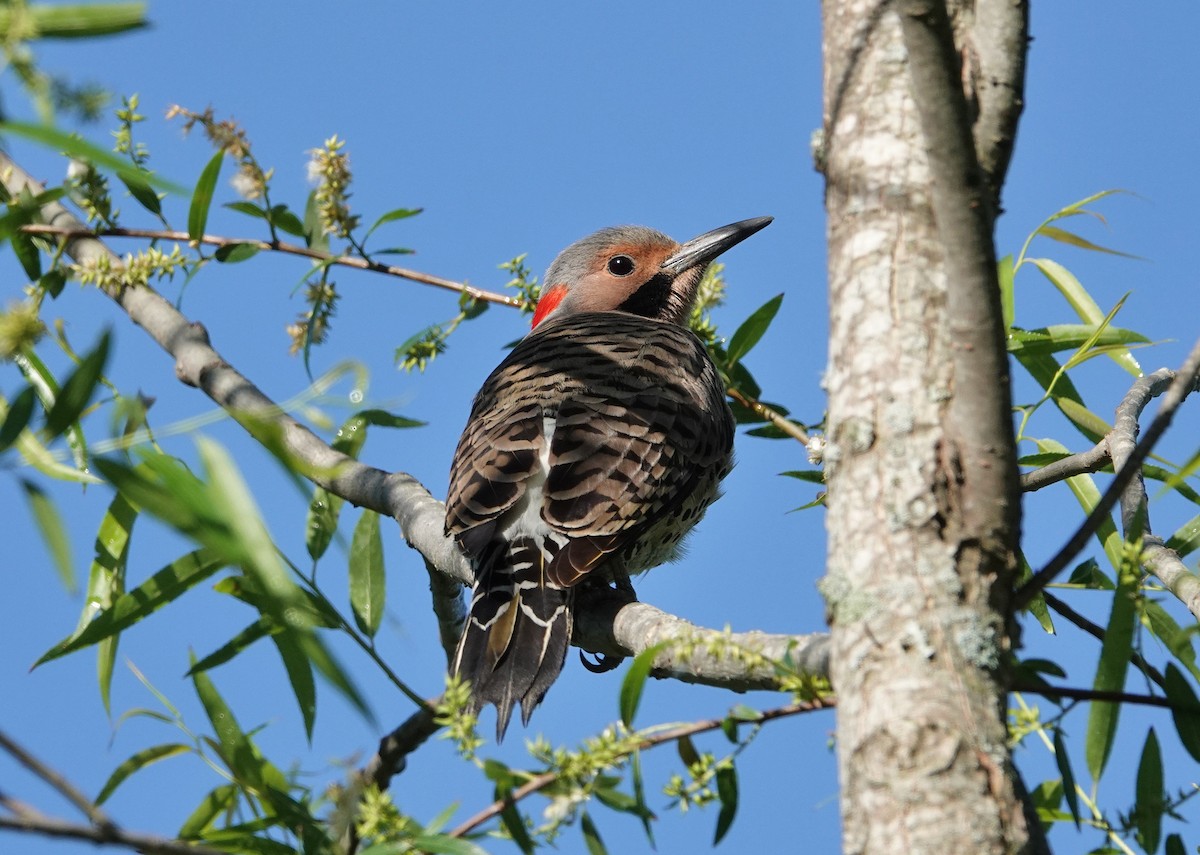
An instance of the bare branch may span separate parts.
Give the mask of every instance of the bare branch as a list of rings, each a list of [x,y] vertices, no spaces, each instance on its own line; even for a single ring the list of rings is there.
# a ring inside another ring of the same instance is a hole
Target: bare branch
[[[449,832],[450,837],[462,837],[489,820],[497,816],[508,807],[545,788],[560,778],[559,772],[549,771],[533,777],[524,784],[514,790],[504,799],[496,801]],[[711,719],[682,725],[646,737],[640,740],[628,753],[641,750],[720,728],[725,719]],[[798,714],[833,708],[836,702],[830,698],[797,703],[763,712],[760,718],[746,724],[757,724]]]
[[[27,769],[48,784],[85,815],[97,829],[106,829],[114,827],[112,822],[98,806],[59,773],[47,766],[0,730],[0,747]]]
[[[104,237],[124,237],[157,240],[170,240],[193,244],[203,244],[221,247],[248,245],[259,249],[300,256],[341,266],[385,274],[444,289],[466,294],[476,300],[520,308],[521,299],[481,289],[470,285],[398,266],[384,264],[359,257],[345,255],[335,256],[329,253],[279,241],[265,241],[257,239],[204,235],[194,242],[187,232],[119,227],[90,229],[80,224],[76,226],[29,224],[18,229],[25,234],[51,235],[69,239]]]
[[[0,828],[46,836],[87,840],[97,844],[122,846],[142,852],[168,855],[221,855],[215,850],[178,840],[122,830],[90,799],[62,775],[48,766],[10,738],[7,734],[0,732],[0,747],[27,769],[62,795],[88,818],[90,825],[79,824],[49,816],[1,792],[0,806],[10,812],[13,816],[0,816]]]
[[[1042,684],[1040,685],[1014,686],[1012,690],[1034,694],[1040,694],[1047,697],[1062,697],[1085,701],[1102,701],[1126,704],[1135,704],[1176,710],[1180,709],[1179,705],[1174,704],[1165,697],[1141,694],[1070,687],[1059,687]],[[1184,708],[1189,712],[1200,712],[1200,708]]]
[[[224,851],[149,834],[121,830],[114,827],[99,827],[77,824],[51,817],[40,816],[36,817],[23,814],[15,818],[0,817],[0,828],[51,837],[90,841],[97,845],[107,845],[124,847],[148,855],[225,855]]]
[[[1200,340],[1197,340],[1178,372],[1169,381],[1160,408],[1142,438],[1134,444],[1138,431],[1137,419],[1148,400],[1161,390],[1164,379],[1172,373],[1164,369],[1137,381],[1118,410],[1117,423],[1122,426],[1120,437],[1115,429],[1109,440],[1116,466],[1116,475],[1089,516],[1056,555],[1014,594],[1013,603],[1015,610],[1025,607],[1035,594],[1055,578],[1080,551],[1132,484],[1134,491],[1130,499],[1131,507],[1137,507],[1145,498],[1144,487],[1141,483],[1141,467],[1172,420],[1176,411],[1188,394],[1200,387]],[[1168,550],[1155,539],[1151,538],[1149,553],[1153,563],[1144,559],[1143,563],[1164,581],[1168,588],[1185,603],[1193,614],[1200,618],[1200,581],[1184,567],[1169,560]],[[1127,525],[1133,520],[1123,512],[1123,521]]]
[[[1078,475],[1094,473],[1104,469],[1111,461],[1107,439],[1096,444],[1092,449],[1062,458],[1030,472],[1021,475],[1021,487],[1023,492],[1033,492]]]

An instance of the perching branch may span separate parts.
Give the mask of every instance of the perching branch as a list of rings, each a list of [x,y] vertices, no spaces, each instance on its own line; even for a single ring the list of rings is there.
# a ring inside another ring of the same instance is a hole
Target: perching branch
[[[444,534],[444,507],[416,479],[404,472],[386,473],[336,451],[278,406],[212,348],[204,327],[187,319],[152,287],[129,287],[109,296],[175,360],[175,374],[182,383],[199,388],[256,438],[262,438],[268,425],[273,439],[281,443],[296,466],[313,482],[352,503],[395,518],[407,542],[436,570],[465,585],[472,582],[470,566],[453,540]],[[592,618],[577,625],[574,642],[590,650],[631,657],[663,638],[686,638],[701,644],[725,638],[725,632],[697,627],[642,603],[630,603],[615,611],[606,610],[604,623]],[[719,663],[700,658],[696,662],[666,661],[660,673],[713,686],[737,688],[778,688],[778,679],[759,668],[738,668],[735,663]],[[120,265],[120,260],[59,202],[43,207],[43,219],[70,236],[64,238],[66,253],[81,265],[105,255],[110,263]],[[796,636],[749,633],[746,640],[782,655],[790,650],[794,662],[825,667],[825,635]],[[0,151],[0,172],[9,191],[15,195],[27,186],[35,195],[44,189],[5,154]]]
[[[1176,374],[1164,369],[1138,380],[1118,409],[1115,428],[1107,439],[1116,470],[1115,476],[1086,520],[1052,559],[1016,592],[1012,603],[1015,610],[1025,607],[1033,597],[1055,578],[1082,549],[1118,501],[1122,501],[1127,489],[1131,490],[1122,519],[1127,533],[1139,507],[1145,503],[1145,490],[1141,480],[1141,467],[1172,420],[1176,411],[1188,394],[1200,388],[1200,340],[1198,340]],[[1176,554],[1151,535],[1145,535],[1142,562],[1146,569],[1155,575],[1200,619],[1200,580],[1186,569]],[[1142,438],[1138,441],[1138,417],[1150,399],[1164,392],[1162,404]],[[1144,523],[1141,531],[1149,532]]]

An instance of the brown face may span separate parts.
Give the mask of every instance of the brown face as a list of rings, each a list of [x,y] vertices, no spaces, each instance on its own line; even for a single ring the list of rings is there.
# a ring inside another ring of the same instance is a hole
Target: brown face
[[[573,272],[581,275],[573,281],[551,283],[539,301],[533,322],[534,326],[556,309],[573,313],[591,311],[624,311],[649,317],[660,317],[666,305],[673,278],[661,270],[662,263],[679,249],[679,244],[664,240],[651,240],[643,242],[621,242],[598,248],[585,259],[573,259],[584,263],[575,265]]]

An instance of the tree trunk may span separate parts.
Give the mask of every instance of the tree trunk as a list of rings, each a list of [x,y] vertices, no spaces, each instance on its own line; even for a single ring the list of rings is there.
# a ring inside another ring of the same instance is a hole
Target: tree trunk
[[[974,151],[982,100],[972,86],[970,27],[976,16],[956,14],[957,48],[943,3],[911,1],[825,0],[825,118],[818,162],[826,177],[831,336],[826,386],[829,397],[826,463],[829,542],[828,572],[822,584],[832,627],[831,675],[838,698],[838,745],[845,852],[853,853],[998,853],[1028,851],[1029,835],[1007,747],[1005,666],[1009,653],[1007,615],[1018,537],[1018,494],[1006,356],[990,229],[1019,107],[1021,60],[1007,122],[983,110],[1007,135],[987,131],[989,151]],[[1003,157],[989,148],[1003,143]]]

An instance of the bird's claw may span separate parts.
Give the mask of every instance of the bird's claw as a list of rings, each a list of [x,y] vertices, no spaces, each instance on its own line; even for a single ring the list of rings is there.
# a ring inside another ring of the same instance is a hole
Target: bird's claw
[[[600,653],[594,653],[595,661],[590,661],[587,657],[588,652],[581,649],[579,652],[580,661],[587,670],[593,673],[605,673],[615,669],[623,662],[624,656],[613,656]]]

